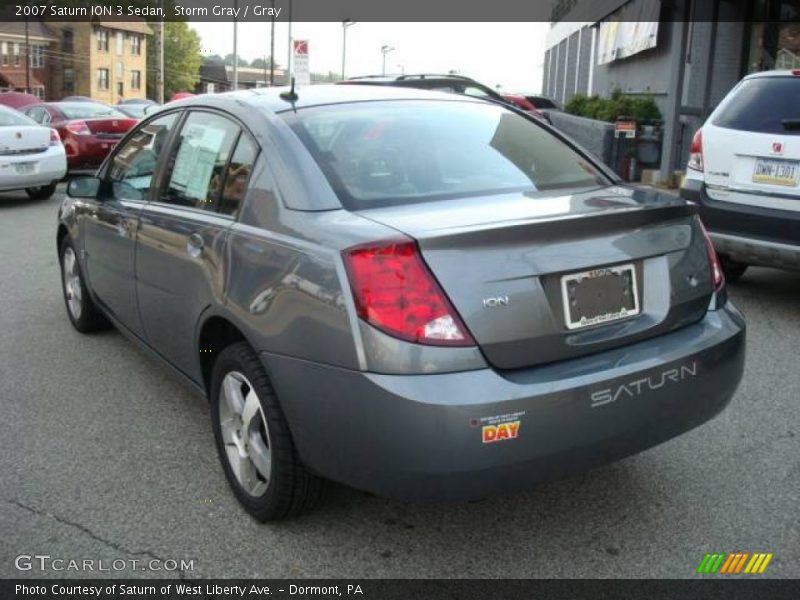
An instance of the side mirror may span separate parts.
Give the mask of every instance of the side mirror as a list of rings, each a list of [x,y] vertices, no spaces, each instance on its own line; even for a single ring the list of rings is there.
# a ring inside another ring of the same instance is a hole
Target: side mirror
[[[73,198],[96,199],[98,196],[101,180],[96,177],[79,177],[70,180],[67,187],[67,195]]]

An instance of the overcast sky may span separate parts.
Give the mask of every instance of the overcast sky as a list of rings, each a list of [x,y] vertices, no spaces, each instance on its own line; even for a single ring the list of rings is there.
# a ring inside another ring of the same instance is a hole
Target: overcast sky
[[[397,48],[387,56],[387,73],[419,73],[424,72],[445,73],[453,69],[493,87],[500,85],[506,92],[521,91],[535,93],[541,90],[544,47],[549,24],[540,22],[518,23],[365,23],[351,25],[347,31],[347,76],[380,74],[382,66],[381,46],[388,45]],[[311,70],[315,72],[341,71],[342,49],[342,23],[293,23],[292,38],[309,40],[309,57]],[[248,61],[270,54],[270,23],[239,23],[239,55]],[[233,23],[190,22],[190,25],[201,35],[204,53],[224,55],[231,53],[233,48]],[[288,50],[288,23],[277,21],[275,27],[275,58],[279,66],[286,65]]]

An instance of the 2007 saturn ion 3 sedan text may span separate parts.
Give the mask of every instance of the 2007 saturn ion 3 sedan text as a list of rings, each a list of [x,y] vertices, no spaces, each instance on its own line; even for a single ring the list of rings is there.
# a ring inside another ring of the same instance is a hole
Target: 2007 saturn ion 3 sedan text
[[[168,105],[139,124],[113,150],[95,178],[73,179],[60,211],[57,238],[67,312],[77,331],[88,332],[112,324],[181,374],[208,397],[221,464],[237,498],[255,518],[275,521],[311,508],[327,478],[382,495],[419,500],[464,500],[519,488],[641,451],[705,422],[726,407],[742,376],[745,342],[744,320],[727,300],[720,265],[694,207],[683,200],[625,186],[586,153],[539,120],[483,100],[419,90],[361,86],[317,86],[297,91],[261,90],[196,97]]]

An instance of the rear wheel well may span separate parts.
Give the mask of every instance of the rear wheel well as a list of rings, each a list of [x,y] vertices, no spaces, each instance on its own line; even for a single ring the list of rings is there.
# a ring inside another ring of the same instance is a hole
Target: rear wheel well
[[[210,317],[203,325],[198,340],[198,354],[204,386],[210,397],[210,386],[213,366],[220,352],[232,344],[247,340],[238,328],[229,321],[221,317]]]

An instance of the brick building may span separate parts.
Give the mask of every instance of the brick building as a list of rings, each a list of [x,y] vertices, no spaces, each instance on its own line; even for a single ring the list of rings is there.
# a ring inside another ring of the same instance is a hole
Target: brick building
[[[146,23],[137,21],[121,22],[96,21],[89,23],[48,23],[48,27],[54,32],[57,40],[51,47],[51,84],[53,96],[60,98],[67,96],[87,96],[104,103],[115,104],[123,99],[144,98],[146,94],[147,70],[146,66],[147,38],[152,32]]]
[[[29,49],[26,45],[26,26],[24,20],[14,22],[0,22],[0,91],[18,91],[31,93],[43,99],[52,99],[50,92],[51,69],[52,63],[48,56],[50,50],[58,41],[58,37],[47,27],[38,21],[29,21],[27,29]],[[30,67],[29,75],[26,69],[25,57],[29,51]]]

